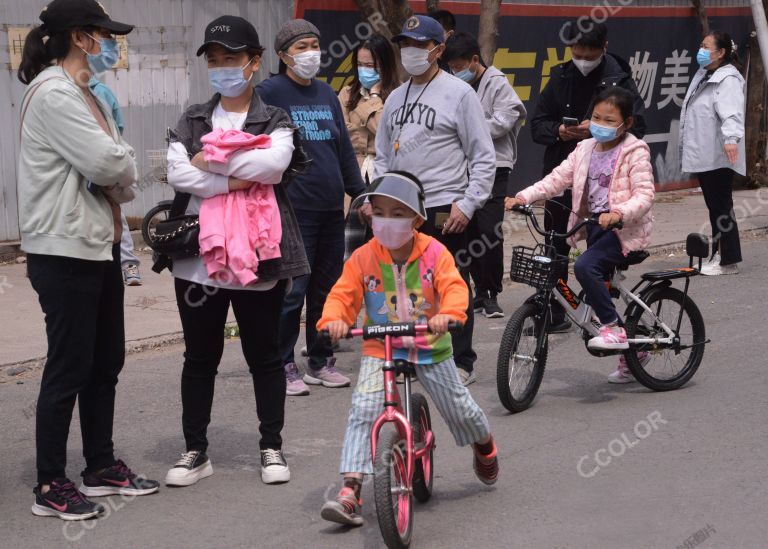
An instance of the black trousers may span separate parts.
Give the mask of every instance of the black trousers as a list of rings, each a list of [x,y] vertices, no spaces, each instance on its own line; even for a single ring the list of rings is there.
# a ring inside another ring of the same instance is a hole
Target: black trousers
[[[224,330],[230,302],[239,327],[242,350],[252,376],[261,438],[260,449],[280,449],[282,444],[281,432],[283,427],[286,383],[279,348],[279,320],[287,283],[282,281],[269,291],[233,290],[216,288],[176,279],[175,288],[185,341],[184,363],[181,382],[182,424],[187,450],[206,451],[208,446],[207,431],[211,416],[215,379],[224,348]]]
[[[451,205],[447,205],[426,209],[428,218],[419,231],[435,238],[443,244],[453,254],[460,272],[468,287],[469,305],[467,311],[467,321],[461,333],[453,336],[453,342],[454,358],[457,366],[469,372],[473,371],[477,356],[472,347],[472,342],[474,322],[474,309],[471,297],[469,266],[467,247],[467,233],[451,234],[442,235],[442,220],[439,227],[435,226],[438,214],[449,214],[451,210]]]
[[[734,173],[730,168],[722,168],[716,170],[695,174],[699,181],[709,213],[712,230],[713,244],[712,255],[720,251],[722,265],[736,264],[742,261],[739,231],[736,219],[733,211],[732,184]]]
[[[491,196],[484,206],[476,212],[467,229],[468,249],[470,256],[470,271],[477,295],[488,295],[495,296],[503,291],[504,251],[503,242],[504,200],[511,171],[509,168],[498,168]]]
[[[68,257],[28,254],[28,275],[45,316],[48,351],[37,402],[36,433],[38,484],[48,484],[56,478],[65,476],[67,442],[75,401],[78,400],[84,455],[88,472],[115,465],[112,436],[116,387],[125,356],[124,317],[124,287],[122,279],[119,244],[112,248],[113,261],[90,261]]]
[[[572,202],[572,193],[569,188],[561,196],[545,202],[545,209],[544,226],[547,231],[553,230],[558,233],[566,233],[568,229],[568,223],[571,212]],[[561,305],[553,299],[550,303],[552,312],[552,325],[562,323],[565,319],[565,312]],[[571,247],[567,240],[562,238],[555,238],[553,244],[558,254],[566,256],[570,254]],[[564,280],[568,281],[568,272],[567,269],[563,276]]]

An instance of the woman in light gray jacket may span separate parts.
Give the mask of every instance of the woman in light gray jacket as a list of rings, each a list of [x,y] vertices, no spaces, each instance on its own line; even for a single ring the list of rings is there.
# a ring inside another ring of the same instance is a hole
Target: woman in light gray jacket
[[[702,269],[702,274],[709,275],[738,274],[737,264],[742,260],[738,228],[733,211],[732,184],[734,172],[744,176],[746,172],[744,136],[745,102],[744,87],[746,82],[733,63],[737,62],[734,44],[728,34],[720,31],[712,31],[702,41],[697,57],[700,68],[694,76],[682,105],[680,133],[682,168],[683,172],[691,173],[698,178],[709,212],[713,238],[713,254],[709,261]]]
[[[45,315],[48,349],[36,410],[37,483],[32,511],[37,516],[55,516],[69,521],[95,517],[106,508],[86,498],[118,494],[135,496],[157,492],[159,483],[135,476],[123,461],[115,459],[112,437],[116,386],[125,355],[123,304],[124,292],[120,259],[120,203],[132,199],[137,172],[132,148],[124,142],[107,106],[93,96],[88,85],[93,73],[115,65],[119,54],[114,34],[128,34],[134,27],[113,21],[96,0],[53,0],[40,14],[43,24],[31,30],[26,40],[18,77],[28,87],[21,105],[21,138],[18,175],[19,212],[23,250],[27,253],[29,278]],[[67,440],[76,399],[78,403],[86,468],[81,474],[83,482],[79,489],[66,476]]]

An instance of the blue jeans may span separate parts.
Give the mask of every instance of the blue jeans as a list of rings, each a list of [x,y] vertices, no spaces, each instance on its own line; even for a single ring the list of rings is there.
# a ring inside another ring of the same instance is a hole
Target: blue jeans
[[[306,339],[310,369],[319,371],[326,363],[328,358],[333,356],[331,344],[325,340],[318,341],[316,325],[321,316],[325,301],[331,289],[342,273],[345,247],[344,236],[344,211],[313,211],[294,208],[312,274],[294,279],[292,288],[285,298],[280,320],[280,351],[284,364],[295,362],[294,351],[300,332],[300,322],[302,309],[306,299]]]
[[[602,324],[611,324],[620,319],[605,283],[605,279],[612,271],[615,266],[625,261],[620,242],[614,231],[606,231],[598,226],[588,226],[587,250],[577,258],[574,268],[574,272],[585,293],[586,301],[595,311]]]

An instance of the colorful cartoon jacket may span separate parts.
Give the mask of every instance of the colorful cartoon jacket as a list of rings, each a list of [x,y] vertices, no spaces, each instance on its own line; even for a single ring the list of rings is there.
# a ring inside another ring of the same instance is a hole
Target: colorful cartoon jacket
[[[400,267],[395,264],[388,250],[374,238],[355,252],[346,263],[341,277],[331,291],[326,301],[322,317],[316,325],[321,330],[331,321],[342,320],[350,325],[354,325],[364,300],[366,309],[365,325],[393,322],[410,322],[425,323],[437,314],[444,314],[465,323],[468,304],[468,290],[455,265],[453,257],[444,245],[433,238],[416,232],[413,251],[406,264]],[[450,333],[439,336],[429,335],[394,339],[395,358],[419,364],[434,364],[450,358],[453,353]],[[384,358],[384,343],[379,340],[364,341],[363,355]]]

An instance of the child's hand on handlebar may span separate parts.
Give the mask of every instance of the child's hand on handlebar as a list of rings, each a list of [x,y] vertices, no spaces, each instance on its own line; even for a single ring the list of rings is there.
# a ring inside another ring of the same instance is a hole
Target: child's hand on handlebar
[[[437,314],[428,321],[428,324],[431,332],[436,335],[441,335],[447,332],[449,327],[449,323],[453,321],[453,319],[451,316],[443,314]]]
[[[324,329],[328,331],[329,335],[334,343],[341,339],[345,339],[348,334],[350,329],[350,325],[341,320],[337,320],[329,322]]]
[[[614,212],[600,214],[598,221],[600,226],[603,230],[607,230],[610,227],[619,223],[622,218],[621,214]]]
[[[509,211],[513,209],[513,207],[518,206],[522,206],[526,204],[522,199],[514,197],[506,197],[504,202],[505,210]]]

